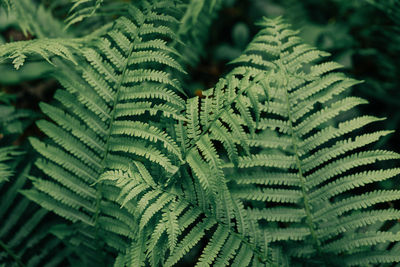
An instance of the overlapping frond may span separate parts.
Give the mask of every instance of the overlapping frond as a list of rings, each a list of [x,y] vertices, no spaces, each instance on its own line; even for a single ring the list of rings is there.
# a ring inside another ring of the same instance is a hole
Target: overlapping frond
[[[137,215],[136,220],[138,226],[135,240],[127,250],[125,254],[120,256],[115,266],[144,266],[148,263],[152,266],[174,266],[207,235],[207,244],[204,248],[195,266],[209,266],[214,263],[218,266],[227,266],[232,260],[241,266],[246,262],[265,261],[265,255],[259,251],[251,244],[246,241],[246,237],[239,234],[231,227],[215,218],[212,211],[204,207],[208,201],[197,199],[184,185],[181,190],[175,187],[164,188],[156,183],[152,176],[143,164],[135,161],[127,171],[109,171],[102,174],[101,179],[115,181],[117,186],[122,189],[119,197],[123,205],[127,203],[135,203],[130,212]],[[186,185],[190,188],[194,183]],[[245,214],[242,219],[246,220]]]
[[[117,187],[104,183],[98,179],[102,174],[111,170],[126,170],[133,159],[146,162],[146,166],[156,169],[158,174],[154,179],[158,182],[168,184],[170,177],[176,173],[178,163],[182,160],[180,149],[163,125],[168,122],[173,123],[177,120],[184,120],[180,113],[184,107],[184,103],[180,96],[182,91],[179,81],[172,78],[168,70],[184,71],[175,61],[176,53],[167,44],[175,35],[173,29],[175,21],[171,16],[167,24],[148,14],[158,14],[156,9],[150,7],[142,11],[132,6],[128,11],[131,16],[118,18],[113,29],[99,40],[96,46],[86,46],[81,50],[87,61],[80,70],[72,70],[66,63],[58,78],[66,89],[55,92],[56,105],[41,104],[42,111],[53,121],[39,121],[37,125],[49,138],[48,143],[31,138],[31,144],[42,156],[35,164],[49,179],[32,177],[35,190],[26,195],[46,208],[83,227],[91,234],[87,246],[94,245],[94,249],[101,249],[103,243],[117,251],[124,251],[128,244],[127,240],[134,239],[133,215],[129,211],[132,205],[128,202],[123,210],[119,208]],[[147,218],[143,223],[151,217],[151,212]]]
[[[166,258],[165,266],[173,266],[198,243],[205,238],[206,233],[210,237],[197,262],[198,266],[209,266],[213,264],[224,266],[232,264],[240,266],[255,265],[274,261],[284,264],[283,257],[275,247],[270,247],[265,238],[260,238],[262,231],[253,221],[249,220],[249,214],[239,196],[253,193],[250,187],[244,188],[237,194],[229,189],[230,183],[224,170],[227,166],[242,169],[247,168],[250,163],[240,165],[239,158],[250,157],[253,150],[265,148],[264,142],[271,145],[275,142],[264,141],[265,134],[260,129],[262,113],[266,108],[268,95],[266,87],[269,69],[264,67],[253,67],[246,63],[235,69],[217,84],[215,88],[204,92],[204,97],[187,100],[185,117],[176,124],[177,137],[183,150],[183,162],[178,165],[180,177],[164,188],[152,178],[155,174],[151,170],[139,171],[145,167],[137,162],[132,173],[111,172],[102,179],[113,180],[121,189],[122,205],[132,202],[137,208],[133,213],[139,215],[138,222],[140,234],[153,233],[148,244],[143,244],[140,238],[118,262],[125,262],[139,264],[135,261],[135,256],[155,266],[159,264],[159,258]],[[293,203],[302,197],[294,191],[288,192],[279,189],[265,190],[260,189],[260,193],[248,197],[258,200],[280,200]],[[280,166],[283,155],[272,155],[275,164]],[[262,154],[258,162],[265,161]],[[191,214],[187,219],[185,211]],[[267,196],[259,199],[264,192]],[[280,213],[278,208],[274,214]],[[272,259],[273,255],[280,259]]]
[[[278,167],[289,165],[282,160],[291,161],[290,157],[276,153],[269,155],[263,154],[257,155],[258,159],[250,158],[255,152],[268,146],[278,147],[281,142],[277,137],[268,140],[266,133],[260,130],[262,126],[261,123],[268,105],[269,92],[268,83],[270,68],[263,66],[253,66],[246,61],[235,68],[213,88],[204,92],[202,97],[196,97],[188,100],[186,107],[186,121],[178,123],[176,127],[177,139],[184,148],[184,158],[192,176],[196,185],[193,190],[195,194],[199,194],[207,201],[197,200],[199,206],[203,206],[205,210],[210,210],[219,222],[241,236],[244,240],[257,241],[252,248],[243,249],[239,254],[253,255],[246,250],[250,250],[254,253],[268,253],[268,249],[263,240],[256,240],[260,230],[255,225],[248,221],[248,214],[237,194],[260,200],[274,199],[288,202],[292,202],[299,198],[299,194],[290,194],[296,192],[287,192],[277,189],[265,191],[260,188],[258,194],[254,194],[248,186],[237,191],[230,189],[230,174],[237,172],[241,169],[246,169],[249,165],[258,164],[269,165]],[[254,52],[244,53],[243,58],[252,59]],[[265,52],[261,49],[257,49],[255,53],[266,56]],[[250,256],[249,261],[256,261],[260,256]],[[260,260],[265,262],[267,258],[264,254]],[[263,199],[259,199],[259,195],[265,194]],[[226,265],[230,260],[223,259]],[[249,47],[255,46],[252,42]],[[247,157],[248,163],[244,162]]]
[[[260,72],[256,70],[235,69],[227,78],[220,81],[214,89],[206,91],[203,98],[193,98],[188,100],[186,112],[187,122],[178,133],[187,138],[182,144],[185,148],[185,159],[207,195],[214,203],[218,213],[228,225],[232,217],[233,206],[223,169],[224,165],[228,163],[237,167],[239,155],[244,155],[249,152],[252,140],[256,137],[255,129],[259,118],[259,103],[265,101],[267,97],[261,87],[256,75]],[[218,144],[222,145],[223,150],[215,148]],[[256,112],[255,118],[251,113]]]

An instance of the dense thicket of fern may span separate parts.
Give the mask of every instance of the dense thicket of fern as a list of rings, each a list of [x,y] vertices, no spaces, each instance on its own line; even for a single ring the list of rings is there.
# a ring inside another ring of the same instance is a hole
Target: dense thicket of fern
[[[380,169],[373,163],[400,159],[400,155],[392,151],[370,149],[370,144],[393,132],[384,130],[369,132],[364,128],[383,119],[367,115],[354,115],[348,112],[367,101],[349,95],[348,89],[359,82],[339,72],[340,64],[322,61],[328,54],[305,44],[282,18],[264,19],[258,24],[260,30],[239,58],[232,61],[232,70],[200,96],[188,97],[184,84],[187,79],[186,66],[196,62],[201,54],[207,29],[223,1],[140,1],[129,3],[114,1],[74,1],[65,24],[66,32],[76,23],[89,26],[104,22],[100,30],[86,35],[54,36],[42,35],[30,24],[32,17],[23,19],[25,4],[41,9],[28,1],[3,1],[13,14],[22,20],[21,28],[37,35],[37,39],[0,45],[0,59],[11,60],[18,69],[28,56],[37,54],[54,65],[54,76],[63,87],[56,92],[52,104],[40,103],[41,112],[46,117],[35,123],[47,138],[30,137],[25,151],[35,150],[37,156],[10,163],[10,156],[20,156],[7,146],[0,150],[1,191],[0,218],[5,218],[0,225],[0,260],[4,265],[51,266],[63,265],[80,266],[176,266],[189,256],[196,266],[359,266],[378,264],[394,264],[400,262],[400,232],[394,222],[400,219],[400,211],[386,204],[400,199],[399,190],[375,190],[368,185],[399,176],[400,168]],[[20,230],[11,229],[15,223]],[[199,249],[198,255],[189,254]]]

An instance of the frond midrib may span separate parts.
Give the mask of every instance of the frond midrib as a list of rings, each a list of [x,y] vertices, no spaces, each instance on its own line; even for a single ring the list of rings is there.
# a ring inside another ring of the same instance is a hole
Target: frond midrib
[[[298,176],[300,181],[301,191],[303,201],[303,205],[305,210],[306,218],[307,225],[310,231],[313,241],[315,247],[319,254],[321,254],[320,242],[317,237],[315,224],[314,224],[311,212],[311,206],[309,202],[308,190],[306,186],[306,180],[303,174],[304,173],[302,169],[301,162],[298,151],[298,146],[296,142],[297,136],[294,131],[291,117],[291,113],[289,95],[286,90],[285,96],[287,105],[288,115],[289,127],[290,131],[289,133],[291,136],[291,141],[294,151],[293,153],[295,158],[296,164],[298,171]]]
[[[282,50],[280,53],[278,60],[278,67],[284,74],[285,79],[282,86],[284,91],[286,104],[287,114],[287,120],[289,124],[289,134],[291,137],[291,141],[293,149],[293,154],[295,158],[298,175],[300,182],[303,205],[305,212],[306,217],[305,218],[307,226],[309,229],[312,240],[313,245],[319,255],[322,255],[321,243],[317,236],[316,228],[311,211],[311,204],[309,203],[309,199],[308,190],[306,186],[306,181],[302,167],[300,156],[298,150],[298,145],[296,141],[298,137],[295,132],[295,128],[293,124],[291,106],[289,93],[286,88],[288,83],[287,79],[291,75],[288,71],[282,58]],[[281,38],[277,37],[276,40],[281,51],[282,44]],[[275,31],[279,34],[280,34],[278,30]]]
[[[135,37],[130,43],[129,51],[126,59],[125,64],[119,77],[118,83],[116,86],[116,91],[112,107],[112,112],[108,127],[108,131],[105,140],[105,148],[104,155],[100,163],[100,166],[103,166],[99,174],[101,175],[106,169],[105,165],[105,161],[107,160],[110,149],[110,141],[112,133],[114,122],[116,118],[116,112],[117,108],[116,108],[119,101],[120,94],[123,82],[127,73],[128,68],[130,59],[132,55],[135,45],[135,41],[137,37],[136,35]],[[96,229],[96,235],[98,235],[98,221],[100,213],[101,208],[102,190],[102,184],[97,182],[96,187],[96,209],[95,213],[94,226]]]

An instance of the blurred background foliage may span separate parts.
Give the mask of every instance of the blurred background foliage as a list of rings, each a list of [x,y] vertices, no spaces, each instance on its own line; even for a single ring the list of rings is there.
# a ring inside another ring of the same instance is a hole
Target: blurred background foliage
[[[400,72],[400,0],[220,0],[215,2],[214,12],[199,14],[199,18],[207,16],[209,22],[205,22],[183,16],[182,21],[181,34],[194,35],[186,23],[203,23],[205,28],[200,39],[204,44],[193,42],[193,51],[184,51],[191,60],[187,62],[190,78],[186,84],[187,92],[192,96],[214,85],[221,76],[229,70],[229,62],[240,54],[259,29],[255,24],[264,16],[270,17],[283,16],[298,30],[306,42],[320,49],[331,53],[331,59],[342,64],[347,74],[364,82],[354,87],[351,94],[366,98],[371,103],[358,112],[388,118],[383,123],[382,128],[397,130],[396,132],[376,145],[381,148],[389,148],[400,153]],[[64,0],[19,0],[14,11],[8,14],[7,0],[3,0],[0,9],[0,44],[23,40],[46,38],[78,38],[108,29],[106,24],[125,12],[123,6],[130,0],[94,0],[90,1]],[[14,68],[12,60],[0,63],[0,83],[1,95],[0,112],[2,116],[0,137],[13,133],[15,144],[22,144],[28,135],[41,135],[32,122],[39,117],[37,111],[39,101],[49,102],[59,83],[51,77],[55,67],[39,55],[27,58],[21,57],[23,65],[18,71]],[[78,13],[73,12],[74,2],[76,6],[80,3],[89,3]],[[18,23],[22,15],[24,23]],[[389,184],[381,186],[393,186]]]

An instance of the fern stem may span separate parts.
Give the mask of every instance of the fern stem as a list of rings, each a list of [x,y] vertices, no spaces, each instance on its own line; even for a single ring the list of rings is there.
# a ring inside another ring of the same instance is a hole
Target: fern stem
[[[16,254],[4,243],[0,240],[0,246],[5,252],[9,254],[18,265],[18,266],[23,267],[25,267],[26,266]]]
[[[109,123],[108,130],[106,138],[104,155],[100,163],[100,166],[103,166],[100,174],[104,172],[106,168],[104,165],[110,150],[110,140],[112,132],[114,122],[116,114],[116,106],[119,100],[120,95],[121,87],[126,75],[130,57],[131,57],[134,47],[136,37],[131,41],[125,64],[122,70],[120,78],[116,86],[116,92],[113,103],[112,108],[113,106],[111,117]],[[96,229],[96,236],[98,236],[98,220],[100,213],[100,204],[102,197],[102,184],[97,182],[96,189],[97,194],[96,199],[96,211],[94,220],[94,224]]]
[[[296,165],[298,170],[298,174],[300,181],[301,188],[303,201],[303,205],[305,210],[306,216],[306,221],[312,237],[315,248],[320,256],[321,254],[322,256],[321,245],[316,233],[315,225],[313,221],[311,209],[311,205],[309,202],[308,191],[306,187],[306,180],[304,176],[298,151],[297,141],[297,136],[294,130],[292,118],[290,105],[289,94],[287,90],[285,90],[285,95],[288,118],[290,130],[290,134],[296,162]],[[282,77],[288,77],[289,73],[288,74],[283,64],[279,58],[279,67],[284,73]],[[285,78],[284,83],[282,87],[286,87],[288,83],[286,78]]]
[[[298,171],[298,176],[299,176],[302,194],[303,204],[305,210],[306,216],[306,222],[310,232],[313,241],[313,245],[317,251],[317,255],[322,255],[321,245],[320,241],[317,236],[316,231],[316,227],[313,221],[311,209],[311,205],[309,202],[308,191],[306,187],[306,182],[301,165],[301,161],[299,156],[297,143],[296,141],[298,137],[297,136],[294,130],[292,118],[291,108],[288,89],[287,91],[286,87],[288,86],[288,79],[291,75],[287,70],[283,61],[282,56],[282,46],[283,48],[281,33],[279,28],[275,24],[274,29],[276,33],[275,40],[280,50],[279,56],[277,60],[277,68],[283,72],[283,76],[282,74],[281,77],[285,77],[281,86],[285,92],[286,108],[288,118],[290,133],[292,144],[294,150],[294,154]]]

